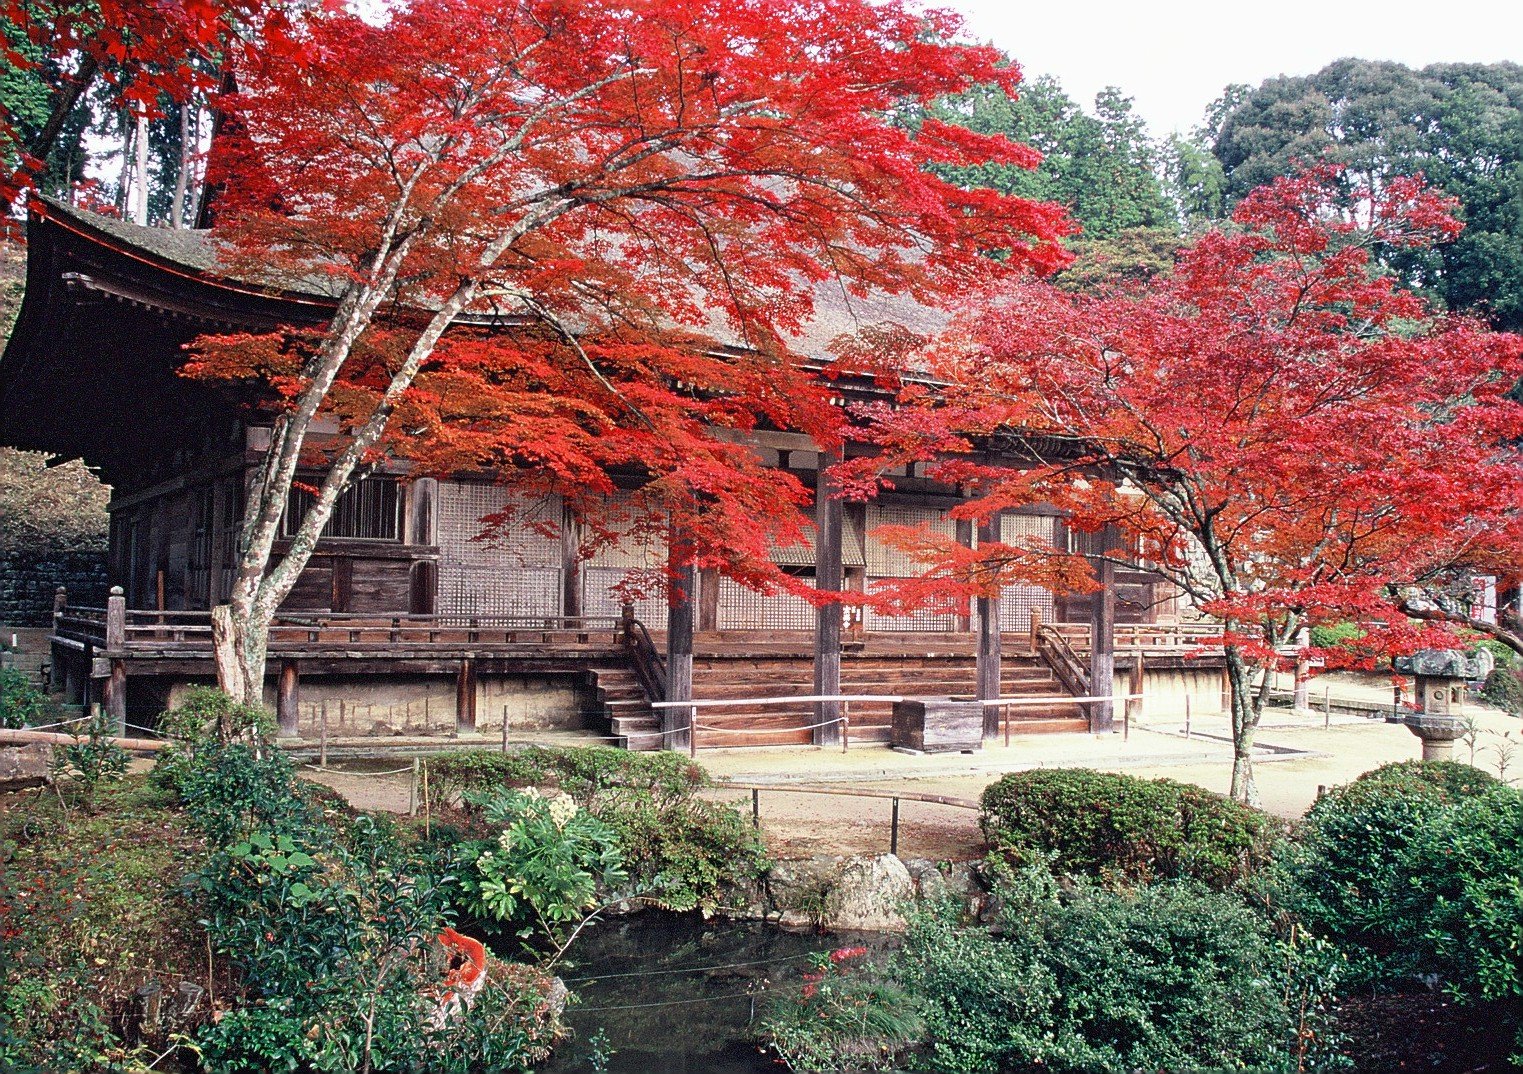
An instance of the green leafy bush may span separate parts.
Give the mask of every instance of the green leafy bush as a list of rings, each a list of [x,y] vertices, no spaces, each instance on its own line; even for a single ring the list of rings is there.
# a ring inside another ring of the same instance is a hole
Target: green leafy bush
[[[1299,994],[1313,977],[1299,965],[1308,952],[1288,950],[1240,899],[1183,881],[1118,891],[1083,884],[1062,899],[1051,875],[1038,864],[1018,871],[999,887],[1006,909],[994,930],[960,922],[955,905],[928,907],[914,915],[899,960],[898,975],[921,1000],[933,1069],[962,1073],[1037,1069],[1078,1073],[1144,1070],[1295,1069],[1302,1040],[1314,1040],[1322,1028],[1319,1003],[1303,1002]]]
[[[1475,643],[1475,648],[1488,650],[1493,656],[1496,668],[1507,668],[1518,664],[1520,659],[1519,654],[1508,645],[1500,641],[1489,638],[1484,638]]]
[[[1332,649],[1344,646],[1348,643],[1357,641],[1365,636],[1365,632],[1355,622],[1340,622],[1340,623],[1316,625],[1310,628],[1310,641],[1313,646],[1323,649]]]
[[[559,948],[565,944],[570,929],[626,878],[615,832],[564,795],[547,799],[531,789],[523,792],[502,791],[481,800],[487,822],[503,827],[496,842],[469,844],[462,848],[463,884],[480,916],[509,924],[526,944],[544,940]]]
[[[43,726],[56,722],[59,715],[59,708],[46,693],[33,684],[23,672],[15,668],[0,668],[0,728],[18,729],[30,726]]]
[[[520,982],[504,979],[500,970],[469,1012],[454,1019],[438,1019],[445,962],[431,956],[434,938],[451,919],[450,885],[433,858],[403,843],[392,824],[363,814],[353,817],[327,810],[300,792],[285,756],[235,741],[202,746],[181,781],[181,793],[196,822],[214,843],[209,859],[191,880],[214,946],[240,969],[248,991],[243,1007],[202,1031],[197,1041],[209,1069],[237,1071],[272,1070],[525,1070],[542,1056],[556,1026],[542,999],[530,1002]]]
[[[85,809],[93,813],[97,793],[101,787],[121,780],[127,771],[131,757],[114,741],[115,730],[108,718],[97,714],[81,730],[76,724],[73,742],[55,746],[52,763],[53,776],[57,779],[67,780],[80,790]]]
[[[1515,715],[1523,715],[1523,669],[1499,665],[1489,673],[1481,691],[1481,698],[1488,704],[1505,712]]]
[[[201,686],[188,690],[178,705],[160,715],[157,731],[170,743],[157,756],[153,776],[154,780],[164,786],[176,790],[193,765],[198,749],[241,742],[254,748],[268,742],[274,731],[274,722],[269,712],[261,707],[241,704],[220,689]]]
[[[860,960],[868,953],[864,947],[846,947],[815,955],[799,989],[775,993],[762,1015],[760,1038],[793,1070],[821,1071],[890,1069],[896,1056],[920,1038],[924,1028],[913,998],[890,978],[864,970]]]
[[[1129,883],[1188,877],[1220,890],[1234,883],[1266,861],[1283,828],[1272,817],[1197,787],[1165,779],[1148,780],[1085,769],[1045,769],[1009,774],[984,789],[980,824],[990,848],[1016,864],[1048,859],[1057,871]]]
[[[735,808],[697,796],[713,783],[701,766],[673,752],[639,753],[603,747],[569,748],[530,747],[509,754],[462,750],[427,759],[431,800],[436,806],[457,801],[469,805],[470,792],[493,792],[506,787],[557,786],[572,797],[579,807],[615,831],[631,885],[659,906],[671,910],[714,909],[761,876],[768,864],[760,838]]]
[[[1373,985],[1398,983],[1436,974],[1458,998],[1490,998],[1518,994],[1517,952],[1523,949],[1523,842],[1518,838],[1523,817],[1523,794],[1479,770],[1453,762],[1405,762],[1386,766],[1324,795],[1311,808],[1296,841],[1284,847],[1277,864],[1277,896],[1286,909],[1346,951],[1357,980]]]

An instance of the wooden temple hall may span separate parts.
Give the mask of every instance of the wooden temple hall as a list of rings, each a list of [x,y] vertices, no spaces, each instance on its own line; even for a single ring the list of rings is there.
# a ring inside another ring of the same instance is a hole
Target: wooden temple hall
[[[1070,600],[1030,587],[1013,587],[961,615],[819,611],[795,596],[764,596],[707,573],[689,578],[681,600],[621,605],[613,589],[630,572],[664,564],[665,548],[631,543],[580,560],[574,524],[554,503],[538,504],[495,543],[479,541],[483,516],[500,511],[511,491],[484,479],[412,479],[395,471],[371,476],[348,491],[271,634],[268,692],[283,734],[302,737],[489,735],[558,729],[611,738],[633,748],[687,747],[688,710],[651,707],[657,702],[835,694],[956,695],[1034,699],[1033,703],[988,711],[985,735],[1055,731],[1106,731],[1118,716],[1115,707],[1065,699],[1124,691],[1138,658],[1145,658],[1150,699],[1195,689],[1202,710],[1220,706],[1220,666],[1184,658],[1196,629],[1178,622],[1178,605],[1150,575],[1107,572],[1102,593]],[[76,607],[60,592],[52,638],[54,687],[141,726],[189,684],[214,681],[208,612],[229,591],[245,483],[268,439],[226,394],[176,375],[184,344],[203,333],[322,323],[334,305],[323,293],[268,294],[221,271],[208,233],[145,228],[33,199],[25,303],[0,367],[0,443],[87,461],[111,487],[109,561],[112,595],[106,608]],[[862,505],[821,498],[815,543],[777,553],[786,570],[830,588],[864,589],[913,570],[905,555],[874,540],[876,526],[926,521],[941,527],[954,492],[907,471],[878,502]],[[838,702],[705,708],[697,720],[699,746],[834,742],[840,730]],[[816,482],[820,454],[798,434],[757,433],[753,445],[766,461]],[[856,702],[848,710],[851,741],[887,739],[891,706]],[[1068,541],[1059,517],[1024,513],[1001,518],[1002,537],[1037,533]],[[846,330],[823,311],[821,340]],[[287,523],[305,508],[296,492]]]

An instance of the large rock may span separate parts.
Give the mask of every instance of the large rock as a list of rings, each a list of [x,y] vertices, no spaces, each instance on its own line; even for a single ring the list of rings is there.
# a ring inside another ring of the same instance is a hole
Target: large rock
[[[786,926],[871,931],[901,931],[907,926],[901,910],[915,896],[915,883],[904,863],[895,855],[820,857],[775,863],[768,880],[774,902],[780,911],[779,921]]]
[[[20,790],[52,782],[51,765],[54,747],[46,743],[30,743],[21,746],[0,747],[0,793]]]

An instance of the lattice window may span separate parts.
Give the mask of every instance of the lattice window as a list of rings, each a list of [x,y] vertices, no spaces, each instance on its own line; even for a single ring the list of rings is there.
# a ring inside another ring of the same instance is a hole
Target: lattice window
[[[321,535],[328,538],[400,541],[400,486],[396,477],[372,476],[356,482],[339,495]],[[284,518],[283,534],[294,537],[316,498],[305,490],[293,488],[290,493]]]
[[[544,527],[560,518],[557,505],[544,503],[515,503],[509,492],[495,485],[460,482],[440,482],[438,504],[438,541],[440,549],[437,609],[443,615],[555,616],[561,612],[561,544],[557,537],[547,535]],[[502,512],[511,503],[515,508],[512,519],[488,540],[475,539],[482,533],[484,517]]]
[[[438,607],[441,614],[448,616],[469,617],[473,616],[554,617],[560,613],[561,570],[554,568],[507,566],[467,567],[455,564],[446,569],[441,563],[438,586]]]
[[[919,567],[906,552],[888,546],[873,535],[878,527],[888,525],[905,526],[926,525],[931,531],[950,537],[955,536],[956,524],[935,508],[911,505],[889,505],[870,503],[867,507],[866,567],[869,577],[895,578],[910,577],[918,573]]]
[[[867,505],[866,566],[870,591],[876,582],[899,580],[918,576],[921,568],[906,552],[887,546],[873,534],[877,527],[887,525],[910,526],[925,525],[933,532],[955,537],[957,524],[935,508],[915,505],[888,505],[872,503]],[[956,629],[956,617],[954,613],[921,609],[905,615],[893,616],[866,610],[864,625],[868,631],[951,631]]]
[[[598,566],[590,564],[583,568],[584,612],[590,616],[619,616],[622,611],[622,602],[613,589],[624,581],[629,569],[623,567]],[[668,607],[666,597],[659,593],[635,601],[635,617],[652,630],[665,630],[667,623]]]
[[[1038,612],[1043,622],[1051,623],[1054,619],[1054,601],[1052,593],[1044,588],[1028,585],[1012,585],[1002,588],[999,609],[999,625],[1002,630],[1015,631],[1029,631],[1032,611]],[[1055,520],[1049,516],[1021,515],[1006,515],[1001,518],[1000,537],[1003,542],[1015,545],[1022,544],[1027,537],[1040,537],[1052,542],[1055,532]]]
[[[191,495],[191,538],[189,546],[186,573],[186,599],[199,606],[205,606],[210,596],[210,573],[213,554],[214,516],[214,486],[207,485],[195,490]]]
[[[745,587],[728,578],[721,578],[718,601],[718,625],[720,629],[744,629],[786,631],[807,631],[815,629],[817,620],[816,610],[809,602],[794,594],[784,592],[767,595]]]

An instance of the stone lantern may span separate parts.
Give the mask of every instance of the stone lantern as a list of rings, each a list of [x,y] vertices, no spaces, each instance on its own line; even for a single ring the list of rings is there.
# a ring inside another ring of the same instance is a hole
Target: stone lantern
[[[1455,650],[1421,650],[1409,656],[1396,658],[1395,671],[1414,676],[1417,711],[1407,714],[1403,723],[1422,740],[1423,760],[1451,760],[1454,741],[1465,734],[1465,723],[1460,714],[1467,681],[1484,673],[1480,660],[1469,654]]]

